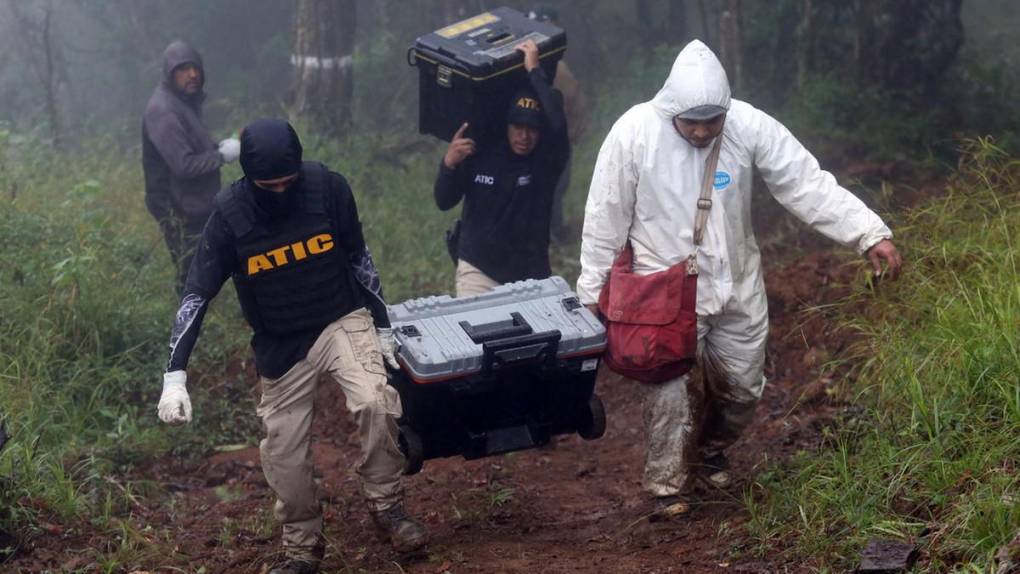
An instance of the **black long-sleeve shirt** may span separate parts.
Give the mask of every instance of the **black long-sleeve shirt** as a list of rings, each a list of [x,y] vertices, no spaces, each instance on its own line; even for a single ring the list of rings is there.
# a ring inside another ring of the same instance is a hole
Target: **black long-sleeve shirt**
[[[205,228],[186,282],[184,293],[172,329],[167,372],[185,369],[199,334],[202,321],[209,304],[232,274],[241,272],[241,263],[234,246],[234,237],[222,213],[215,209]],[[349,255],[350,272],[357,278],[361,290],[343,294],[353,310],[368,306],[377,327],[389,327],[389,322],[378,273],[364,239],[353,194],[345,178],[331,171],[325,199],[328,213],[335,228],[337,244]],[[322,331],[318,328],[299,332],[283,337],[256,331],[251,342],[256,358],[256,368],[260,375],[277,379],[305,356]],[[281,198],[270,192],[263,192],[264,201],[255,201],[255,218],[285,217],[289,206],[266,204]],[[347,289],[345,282],[336,288]],[[284,215],[279,214],[281,207]]]
[[[547,121],[537,146],[528,156],[515,155],[505,137],[491,147],[469,157],[453,169],[449,169],[441,162],[434,188],[434,197],[438,207],[445,212],[464,200],[458,256],[501,283],[531,278],[545,278],[551,274],[549,259],[549,230],[555,186],[569,156],[569,145],[562,96],[552,87],[540,66],[528,73],[529,82],[539,99]]]

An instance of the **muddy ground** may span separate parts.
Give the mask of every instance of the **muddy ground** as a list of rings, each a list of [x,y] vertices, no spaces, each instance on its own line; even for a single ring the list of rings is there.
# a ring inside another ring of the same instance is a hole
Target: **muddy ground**
[[[754,214],[763,260],[774,265],[766,270],[771,327],[766,368],[768,382],[751,427],[729,453],[737,483],[725,491],[698,490],[691,514],[667,521],[651,520],[651,506],[639,490],[644,453],[644,428],[637,384],[601,370],[596,390],[605,404],[608,430],[603,438],[587,442],[575,436],[559,436],[552,447],[471,461],[458,458],[427,461],[422,472],[405,480],[409,510],[428,525],[432,540],[427,554],[409,559],[397,555],[377,537],[361,500],[353,467],[359,453],[340,389],[325,378],[320,386],[314,430],[314,451],[329,544],[322,572],[435,574],[490,573],[769,573],[814,571],[784,551],[786,540],[757,541],[748,534],[745,497],[761,495],[754,477],[800,451],[818,448],[824,428],[848,408],[831,397],[832,383],[842,374],[823,367],[844,354],[854,334],[835,329],[829,304],[841,300],[863,279],[862,260],[830,252],[831,245],[791,217],[775,202],[767,198]],[[128,572],[265,573],[279,557],[279,529],[272,520],[273,497],[261,472],[257,446],[213,455],[194,464],[168,457],[136,469],[130,476],[107,478],[132,494],[132,511],[117,535],[91,533],[88,524],[42,523],[36,536],[17,541],[18,555],[0,566],[0,572]],[[900,210],[938,193],[938,179],[899,194],[887,209]],[[874,170],[864,165],[843,166],[842,173],[866,177]],[[248,360],[248,379],[257,379]],[[152,484],[152,489],[126,486]]]
[[[459,458],[427,461],[423,472],[406,480],[408,507],[429,526],[433,540],[427,557],[403,560],[377,539],[359,496],[353,466],[357,453],[338,386],[322,383],[315,432],[315,453],[325,507],[329,546],[325,572],[488,573],[496,572],[599,573],[797,572],[802,568],[781,552],[782,541],[772,541],[773,551],[762,555],[744,527],[748,517],[743,501],[759,471],[801,450],[817,447],[821,430],[841,409],[827,398],[831,381],[820,368],[848,345],[847,334],[836,333],[824,312],[806,310],[844,297],[851,282],[860,280],[859,263],[818,251],[767,273],[772,326],[767,365],[768,384],[752,427],[730,453],[739,482],[727,491],[702,492],[690,515],[668,521],[650,521],[648,504],[638,489],[643,458],[642,414],[634,383],[602,372],[596,389],[605,402],[609,427],[604,438],[587,442],[575,436],[558,438],[554,447],[467,462]],[[129,548],[115,571],[190,572],[264,572],[278,550],[278,534],[269,513],[273,499],[260,470],[257,447],[212,456],[192,467],[167,459],[138,470],[131,479],[155,480],[165,491],[155,496],[138,497],[124,531],[116,537],[89,534],[87,526],[48,524],[34,539],[24,541],[16,559],[0,567],[3,572],[100,571],[96,556],[98,549]]]

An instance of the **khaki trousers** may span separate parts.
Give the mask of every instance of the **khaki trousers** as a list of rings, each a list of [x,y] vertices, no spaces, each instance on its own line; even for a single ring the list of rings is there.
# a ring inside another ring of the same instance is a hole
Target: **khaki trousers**
[[[733,444],[751,421],[765,384],[764,371],[765,347],[768,330],[767,316],[752,318],[740,312],[698,318],[698,362],[704,377],[693,376],[689,373],[661,384],[642,384],[644,395],[644,415],[648,436],[648,444],[642,484],[644,490],[655,497],[681,494],[688,488],[691,468],[700,458],[714,455]]]
[[[500,284],[496,281],[474,266],[461,258],[458,262],[456,270],[456,297],[465,297],[487,293]]]
[[[357,424],[361,447],[361,455],[357,468],[363,492],[371,511],[383,510],[397,504],[402,499],[401,476],[405,459],[397,444],[397,418],[403,413],[397,390],[388,385],[371,314],[363,307],[326,326],[306,356],[279,379],[261,378],[263,393],[257,412],[265,425],[266,435],[260,445],[262,468],[268,483],[278,497],[273,514],[283,527],[282,542],[289,557],[308,556],[321,541],[322,517],[316,486],[313,482],[310,433],[316,389],[320,374],[327,373],[342,387],[347,407]]]

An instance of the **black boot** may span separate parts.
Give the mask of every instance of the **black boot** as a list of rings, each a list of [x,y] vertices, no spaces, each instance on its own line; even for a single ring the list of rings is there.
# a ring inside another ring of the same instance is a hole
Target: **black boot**
[[[722,451],[713,455],[708,456],[704,456],[700,464],[696,469],[697,476],[706,483],[715,488],[724,489],[728,488],[732,483],[732,477],[729,471],[729,462],[726,456]]]
[[[370,513],[377,528],[389,539],[395,550],[402,553],[413,552],[424,548],[428,541],[428,535],[426,529],[422,523],[408,516],[402,502],[381,511],[374,511]]]
[[[283,563],[271,569],[268,574],[317,574],[319,571],[319,567],[324,554],[324,546],[318,544],[309,553],[302,555],[289,556]]]

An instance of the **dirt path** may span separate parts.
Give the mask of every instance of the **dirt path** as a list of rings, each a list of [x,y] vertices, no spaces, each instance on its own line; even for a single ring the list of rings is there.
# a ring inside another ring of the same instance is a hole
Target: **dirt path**
[[[337,386],[326,383],[320,387],[320,411],[315,425],[317,466],[326,503],[326,524],[330,546],[324,572],[488,573],[493,572],[665,573],[798,571],[780,556],[754,557],[743,526],[748,518],[741,499],[764,462],[784,459],[796,450],[815,445],[820,430],[838,408],[826,399],[827,381],[818,374],[822,364],[845,347],[846,339],[833,332],[822,313],[804,314],[803,309],[842,297],[855,270],[828,253],[816,253],[768,274],[772,324],[767,370],[770,381],[751,429],[730,453],[740,483],[729,492],[708,493],[687,518],[651,523],[639,487],[644,442],[640,406],[633,383],[603,375],[597,386],[607,408],[608,428],[605,438],[590,443],[571,436],[560,439],[554,447],[468,462],[458,459],[428,461],[421,473],[407,480],[409,506],[430,528],[433,541],[427,558],[402,562],[376,538],[360,498],[352,468],[356,455],[352,430]],[[164,460],[131,478],[154,480],[167,489],[169,496],[139,499],[118,540],[90,535],[85,527],[56,527],[37,536],[8,568],[17,571],[95,569],[95,550],[121,548],[122,564],[151,571],[224,572],[262,572],[279,545],[270,513],[272,498],[259,467],[256,447],[213,456],[195,468],[182,468]]]

